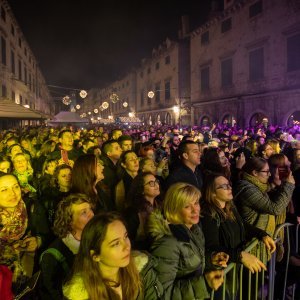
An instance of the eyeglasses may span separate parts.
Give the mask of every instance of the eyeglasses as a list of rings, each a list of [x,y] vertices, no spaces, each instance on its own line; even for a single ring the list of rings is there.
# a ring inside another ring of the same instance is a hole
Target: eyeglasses
[[[232,189],[232,188],[231,184],[227,183],[229,184],[224,184],[220,185],[217,187],[215,188],[218,189],[228,190]]]
[[[149,185],[151,187],[155,187],[155,184],[159,185],[159,180],[157,179],[154,181],[150,181],[145,184],[144,185],[144,186]]]
[[[259,171],[257,172],[262,172],[268,174],[270,174],[270,170],[264,170],[266,171],[261,170],[263,171]]]

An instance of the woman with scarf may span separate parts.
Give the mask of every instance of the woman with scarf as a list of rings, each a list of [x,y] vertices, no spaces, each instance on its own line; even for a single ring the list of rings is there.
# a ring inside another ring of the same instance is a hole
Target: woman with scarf
[[[46,243],[46,239],[49,233],[49,228],[43,207],[36,203],[27,206],[22,198],[21,188],[17,179],[13,174],[1,174],[0,177],[0,265],[5,267],[13,272],[12,280],[14,288],[16,292],[24,280],[32,275],[33,259],[36,250]]]
[[[268,183],[270,175],[270,170],[268,162],[265,159],[257,157],[249,160],[242,168],[243,174],[243,179],[237,183],[234,192],[234,200],[240,214],[244,221],[245,222],[255,226],[267,232],[272,238],[275,230],[275,216],[282,214],[285,210],[292,196],[293,191],[295,187],[295,182],[291,172],[280,185],[273,188],[272,193],[269,193],[271,189]]]

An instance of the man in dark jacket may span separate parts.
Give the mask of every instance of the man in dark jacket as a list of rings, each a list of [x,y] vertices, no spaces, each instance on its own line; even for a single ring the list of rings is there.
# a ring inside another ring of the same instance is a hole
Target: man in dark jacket
[[[167,179],[166,186],[167,188],[171,185],[178,182],[182,182],[189,183],[195,186],[199,189],[201,189],[203,180],[202,179],[202,175],[199,167],[200,163],[200,156],[201,156],[198,144],[192,141],[188,140],[184,142],[181,142],[178,149],[178,153],[180,161],[179,166],[171,172]]]

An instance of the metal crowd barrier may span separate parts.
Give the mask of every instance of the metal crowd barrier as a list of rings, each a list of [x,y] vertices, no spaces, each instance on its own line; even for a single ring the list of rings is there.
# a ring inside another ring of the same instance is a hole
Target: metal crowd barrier
[[[268,271],[266,275],[264,269],[262,272],[253,274],[248,270],[244,268],[243,264],[230,263],[224,271],[224,282],[221,288],[222,290],[222,300],[235,299],[245,300],[250,299],[263,299],[274,300],[275,271],[276,259],[276,251],[272,254],[268,264]],[[291,251],[289,227],[294,226],[294,224],[288,223],[284,223],[276,228],[274,235],[274,239],[277,245],[280,240],[278,237],[280,231],[285,230],[284,238],[286,241],[285,254],[287,258],[285,264],[282,300],[285,299],[287,280],[289,261],[290,253]],[[266,249],[263,243],[256,239],[253,239],[243,251],[250,252],[267,264],[267,254]],[[299,223],[296,227],[296,238],[295,242],[296,246],[296,253],[298,250],[298,243]],[[242,278],[247,276],[246,291],[242,289],[245,288],[245,282]],[[294,299],[295,290],[295,286],[294,284],[293,289],[292,299]],[[215,293],[211,292],[211,299],[214,300]],[[227,278],[231,277],[230,284],[227,284]],[[267,282],[265,285],[265,280],[267,277]],[[251,283],[254,279],[254,285]]]

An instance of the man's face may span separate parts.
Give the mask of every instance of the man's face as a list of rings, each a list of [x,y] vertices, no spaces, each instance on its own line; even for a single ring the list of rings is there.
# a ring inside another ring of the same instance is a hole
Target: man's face
[[[62,143],[62,148],[66,147],[66,148],[74,146],[73,145],[73,136],[71,132],[65,132],[60,139],[61,145]]]
[[[130,140],[126,140],[122,142],[121,147],[124,152],[130,150],[132,150],[132,141]]]
[[[189,144],[188,143],[186,152],[184,154],[184,158],[191,164],[195,166],[199,165],[200,163],[200,158],[201,154],[200,153],[199,146],[196,144]]]
[[[122,153],[122,150],[118,143],[116,142],[117,143],[112,143],[111,148],[111,150],[107,152],[107,156],[112,159],[114,160],[118,160],[120,157]]]

